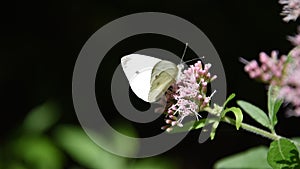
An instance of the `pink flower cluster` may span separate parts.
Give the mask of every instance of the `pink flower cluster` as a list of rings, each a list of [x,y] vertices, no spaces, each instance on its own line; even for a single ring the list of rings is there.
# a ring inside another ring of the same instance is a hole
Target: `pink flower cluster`
[[[291,20],[295,21],[299,16],[300,14],[300,0],[279,0],[279,3],[284,5],[283,8],[283,10],[281,14],[286,17],[283,18],[283,19],[286,23],[287,22]]]
[[[300,26],[298,26],[297,30],[298,28],[298,34],[294,36],[288,36],[288,40],[295,46],[300,46]]]
[[[203,68],[202,63],[203,62],[199,61],[193,65],[191,65],[188,69],[183,71],[176,83],[173,87],[173,92],[169,92],[169,96],[166,97],[171,99],[173,104],[169,105],[171,106],[167,108],[167,114],[165,122],[168,124],[161,129],[166,129],[167,131],[171,131],[173,126],[177,125],[181,127],[183,126],[182,122],[185,117],[190,116],[196,116],[198,121],[198,116],[201,117],[198,113],[208,106],[212,96],[206,96],[207,90],[207,85],[216,78],[216,75],[212,76],[209,71],[211,64],[205,64]]]
[[[256,79],[268,84],[277,85],[281,85],[282,81],[282,77],[284,72],[284,66],[287,59],[287,57],[283,55],[279,59],[278,56],[278,52],[272,50],[271,57],[266,54],[267,53],[261,52],[259,55],[259,60],[261,64],[260,67],[256,60],[253,60],[247,63],[244,69],[249,75],[251,78]]]
[[[300,116],[300,78],[299,80],[300,74],[300,48],[297,47],[291,51],[289,58],[286,56],[282,56],[278,59],[278,53],[273,51],[271,57],[262,52],[259,59],[261,64],[261,66],[254,60],[248,63],[244,68],[251,78],[260,80],[265,83],[279,87],[278,98],[281,98],[285,100],[285,102],[290,103],[293,107],[293,111],[289,111],[289,115]]]
[[[279,97],[283,98],[286,102],[291,103],[294,109],[294,111],[290,111],[288,115],[300,116],[300,78],[299,80],[300,74],[300,48],[296,48],[291,51],[291,61],[288,65],[286,69],[287,75],[284,79],[283,84],[280,89],[279,93]]]

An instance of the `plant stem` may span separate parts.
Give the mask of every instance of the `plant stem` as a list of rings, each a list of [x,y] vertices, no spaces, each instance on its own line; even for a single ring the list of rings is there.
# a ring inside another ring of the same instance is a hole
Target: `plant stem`
[[[269,132],[256,127],[245,123],[241,123],[241,128],[248,131],[262,136],[268,138],[272,140],[278,140],[284,137],[274,134],[276,133],[271,133]],[[222,117],[222,121],[230,124],[235,126],[236,125],[236,121],[233,119],[228,117],[224,117],[223,119]]]
[[[291,139],[281,136],[276,134],[275,129],[271,129],[273,130],[270,132],[259,128],[245,123],[241,123],[239,127],[245,130],[256,134],[269,139],[272,140],[286,139],[292,142],[297,146],[300,148],[300,143]],[[229,117],[225,116],[226,117],[221,118],[221,121],[225,122],[234,126],[236,126],[236,120],[233,119]],[[208,112],[214,115],[218,114],[213,111],[213,109],[209,108],[208,109],[204,109]],[[221,107],[216,105],[215,104],[215,108]]]
[[[274,140],[278,140],[282,138],[287,139],[294,143],[296,146],[300,147],[300,143],[285,137],[277,135],[276,133],[272,133],[256,127],[245,123],[241,123],[241,128],[248,131],[262,136],[269,139]],[[236,121],[233,119],[228,117],[224,117],[222,120],[222,121],[235,126],[236,125]]]

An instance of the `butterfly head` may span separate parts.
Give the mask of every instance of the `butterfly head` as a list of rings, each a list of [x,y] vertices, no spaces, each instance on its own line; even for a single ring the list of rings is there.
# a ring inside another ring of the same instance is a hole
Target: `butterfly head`
[[[184,69],[184,64],[182,63],[180,64],[178,64],[177,67],[180,72]]]

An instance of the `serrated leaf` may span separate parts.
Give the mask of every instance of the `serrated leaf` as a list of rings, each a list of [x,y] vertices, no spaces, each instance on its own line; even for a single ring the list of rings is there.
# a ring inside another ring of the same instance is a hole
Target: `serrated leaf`
[[[232,93],[226,100],[223,105],[223,109],[225,109],[225,107],[228,103],[230,101],[235,97],[235,93]]]
[[[277,98],[277,95],[274,94],[275,90],[278,90],[273,86],[272,85],[269,87],[268,94],[268,109],[269,117],[271,124],[272,128],[274,129],[274,128],[278,121],[277,118],[277,112],[278,112],[281,105],[283,101],[282,100]]]
[[[239,129],[242,123],[243,119],[243,115],[241,109],[236,107],[232,107],[230,108],[226,108],[221,114],[222,119],[224,116],[225,118],[225,115],[229,112],[233,112],[235,116],[236,126],[237,130]]]
[[[57,122],[59,118],[59,110],[57,105],[53,102],[49,101],[31,110],[26,117],[23,123],[22,129],[27,132],[32,134],[33,133],[41,133],[45,131],[50,128],[53,124]]]
[[[251,117],[259,123],[264,126],[270,129],[272,128],[270,122],[269,118],[268,117],[264,111],[257,107],[252,104],[245,101],[239,100],[241,101],[237,101],[237,104]]]
[[[269,165],[273,168],[275,169],[290,168],[300,168],[300,164],[299,153],[295,144],[290,141],[286,139],[278,139],[280,140],[273,141],[270,146],[268,153],[268,157],[267,157]]]
[[[271,169],[267,162],[267,155],[268,151],[267,147],[261,146],[259,147],[255,147],[247,150],[243,152],[238,153],[230,156],[228,156],[216,162],[214,166],[215,169],[239,169],[246,168],[261,169],[259,168],[267,169]]]

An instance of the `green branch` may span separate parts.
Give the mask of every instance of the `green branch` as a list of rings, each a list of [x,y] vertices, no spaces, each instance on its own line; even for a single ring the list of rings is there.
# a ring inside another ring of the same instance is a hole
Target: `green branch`
[[[245,123],[241,123],[241,128],[248,131],[262,136],[268,138],[272,140],[278,140],[284,137],[275,134],[274,132],[274,134],[264,130],[251,125]],[[222,121],[235,126],[236,125],[236,121],[233,119],[228,117],[224,117],[223,119],[222,117]]]

